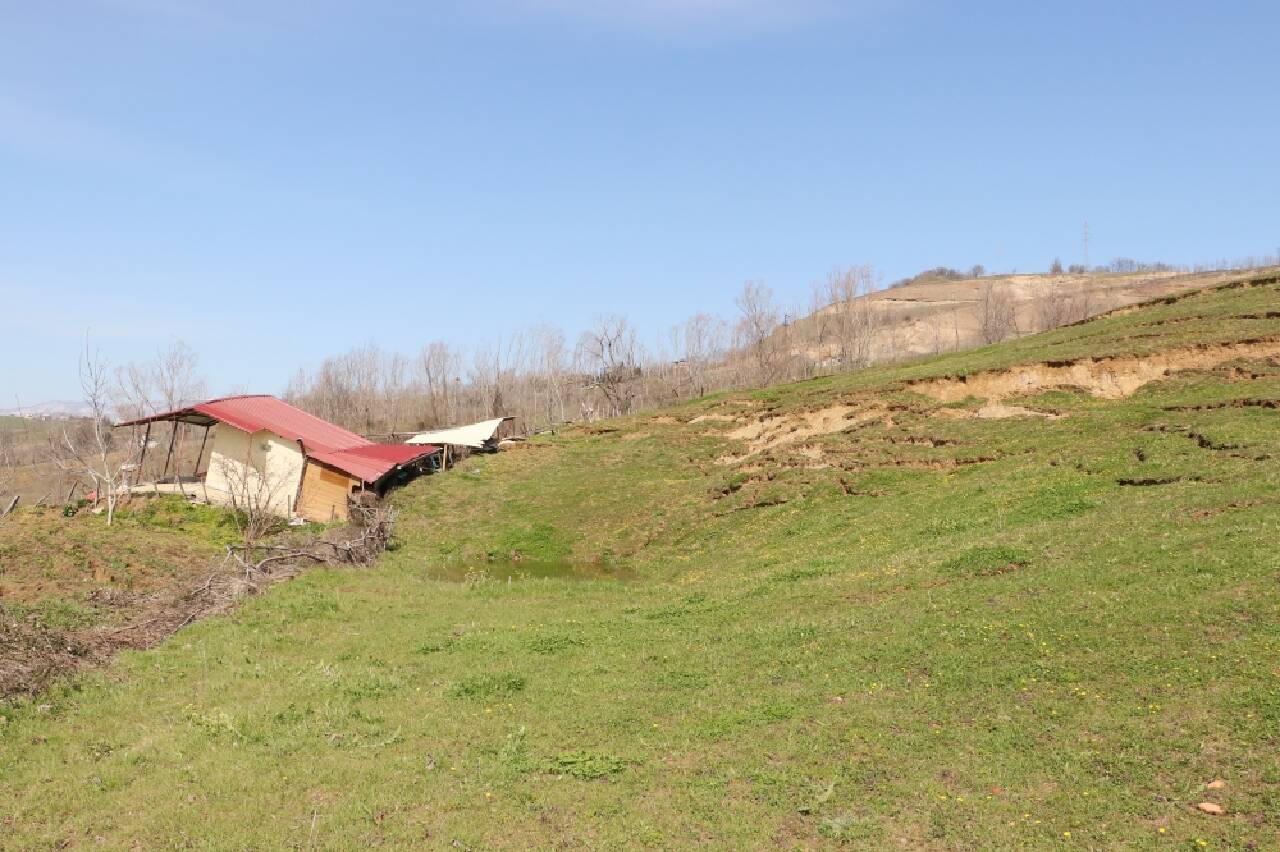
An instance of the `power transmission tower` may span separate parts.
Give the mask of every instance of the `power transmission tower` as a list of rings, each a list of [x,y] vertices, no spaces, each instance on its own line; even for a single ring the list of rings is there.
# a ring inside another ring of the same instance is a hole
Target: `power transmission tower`
[[[1083,223],[1082,236],[1083,264],[1086,272],[1088,272],[1090,267],[1089,262],[1089,244],[1090,234],[1088,222],[1086,218]]]

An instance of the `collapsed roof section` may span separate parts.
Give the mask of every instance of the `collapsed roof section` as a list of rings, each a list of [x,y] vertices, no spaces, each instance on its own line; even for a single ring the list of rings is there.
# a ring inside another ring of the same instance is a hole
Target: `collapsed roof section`
[[[433,445],[419,446],[379,444],[368,445],[333,451],[307,450],[307,457],[369,483],[376,482],[392,470],[437,452],[439,448]]]
[[[424,432],[416,434],[405,443],[412,445],[446,444],[456,446],[464,446],[478,449],[484,447],[495,439],[497,431],[501,423],[515,419],[509,416],[484,421],[468,425]]]

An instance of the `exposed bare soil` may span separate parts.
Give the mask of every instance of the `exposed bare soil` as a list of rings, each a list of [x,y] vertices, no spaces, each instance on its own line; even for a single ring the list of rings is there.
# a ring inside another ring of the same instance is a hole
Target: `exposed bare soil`
[[[721,457],[720,463],[737,463],[764,451],[795,444],[820,436],[842,432],[855,426],[888,416],[888,409],[881,404],[858,406],[847,404],[839,404],[796,414],[769,416],[742,425],[726,434],[729,438],[747,443],[747,450],[744,454]]]
[[[1006,399],[1053,390],[1078,390],[1106,400],[1129,397],[1145,385],[1189,370],[1210,370],[1236,360],[1259,360],[1280,356],[1280,339],[1267,338],[1224,344],[1208,344],[1177,348],[1142,356],[1122,356],[1039,363],[974,374],[908,382],[908,389],[938,402],[957,403],[972,399],[985,401],[977,408],[934,408],[927,416],[949,419],[999,419],[1015,417],[1058,419],[1062,414],[1013,404]],[[732,422],[740,425],[722,435],[745,444],[745,450],[717,458],[719,464],[739,464],[768,451],[788,447],[811,466],[826,466],[827,451],[810,441],[815,438],[843,432],[880,420],[892,427],[892,412],[887,404],[870,398],[865,402],[848,401],[800,413],[767,414],[747,421],[725,415],[704,415],[691,422]],[[1275,407],[1276,401],[1244,399],[1230,405]]]
[[[1142,356],[1120,356],[1034,364],[965,376],[926,380],[907,383],[910,390],[941,402],[956,402],[970,398],[986,399],[994,403],[1013,395],[1032,394],[1050,389],[1077,388],[1102,399],[1118,399],[1128,397],[1145,385],[1182,371],[1209,369],[1236,359],[1262,359],[1280,355],[1280,339],[1262,339],[1228,344],[1211,344],[1173,349]]]

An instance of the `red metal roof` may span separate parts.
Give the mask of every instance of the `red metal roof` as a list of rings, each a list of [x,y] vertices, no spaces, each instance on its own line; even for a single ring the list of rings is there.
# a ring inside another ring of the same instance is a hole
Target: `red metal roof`
[[[368,482],[374,482],[396,467],[437,451],[437,447],[378,444],[268,395],[246,395],[211,400],[180,409],[118,424],[124,426],[160,421],[181,420],[192,422],[220,422],[249,433],[266,430],[290,440],[300,441],[307,456]]]
[[[290,405],[274,397],[265,395],[235,397],[210,401],[192,406],[195,410],[247,432],[267,430],[288,439],[301,441],[307,450],[330,450],[371,445],[371,441]]]
[[[439,451],[437,446],[421,445],[368,444],[368,445],[333,451],[309,451],[308,456],[318,461],[339,469],[366,482],[375,482],[396,467],[406,464]]]

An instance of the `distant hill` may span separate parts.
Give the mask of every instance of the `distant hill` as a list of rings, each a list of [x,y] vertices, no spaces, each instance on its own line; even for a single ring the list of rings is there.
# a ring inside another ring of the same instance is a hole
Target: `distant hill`
[[[1211,286],[1253,274],[1265,274],[1266,269],[1252,272],[1220,271],[1197,273],[1164,272],[1069,274],[1017,274],[955,279],[923,279],[881,290],[854,300],[855,309],[868,311],[872,331],[868,362],[881,363],[966,349],[1078,322],[1121,308],[1183,292]],[[824,324],[847,308],[847,304],[829,306],[791,323],[786,329],[789,350],[795,355],[821,359],[835,354],[836,345],[824,332]],[[1007,301],[1013,318],[1007,329],[996,335],[984,334],[981,303],[986,292],[989,298]]]
[[[31,405],[26,405],[5,409],[0,409],[0,416],[40,418],[41,419],[66,419],[89,416],[90,412],[89,407],[82,401],[53,400]]]

